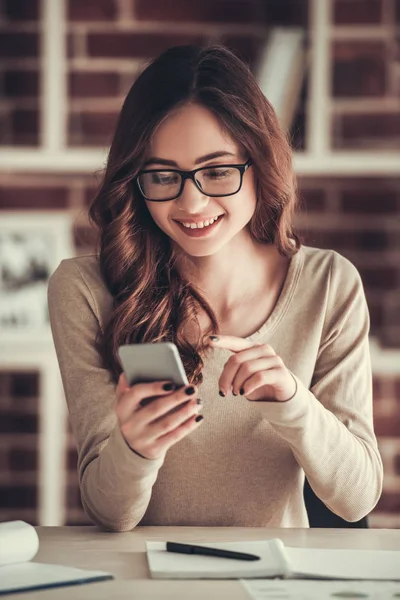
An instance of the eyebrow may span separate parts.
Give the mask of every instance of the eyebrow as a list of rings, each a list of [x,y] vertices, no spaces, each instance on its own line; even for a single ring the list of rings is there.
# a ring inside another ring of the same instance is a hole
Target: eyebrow
[[[194,164],[197,165],[202,163],[216,158],[227,157],[235,157],[236,154],[225,151],[215,151],[217,152],[210,153],[201,157],[197,158]],[[175,161],[154,156],[145,161],[143,168],[152,164],[159,164],[167,166],[171,166],[179,168],[177,163]]]

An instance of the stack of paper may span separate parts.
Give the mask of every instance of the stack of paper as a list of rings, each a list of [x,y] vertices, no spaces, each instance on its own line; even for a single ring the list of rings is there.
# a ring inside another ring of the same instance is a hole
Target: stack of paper
[[[64,586],[113,579],[113,574],[101,571],[90,571],[54,564],[45,564],[31,561],[37,553],[39,546],[39,541],[36,529],[24,521],[12,521],[10,522],[0,523],[0,594],[29,590]]]

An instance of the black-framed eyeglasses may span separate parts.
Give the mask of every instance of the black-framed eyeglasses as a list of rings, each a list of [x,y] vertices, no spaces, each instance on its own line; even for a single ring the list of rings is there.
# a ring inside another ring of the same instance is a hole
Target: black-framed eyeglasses
[[[233,195],[239,192],[242,186],[243,176],[246,171],[252,164],[252,160],[250,158],[245,164],[228,164],[204,167],[199,168],[191,171],[186,171],[175,169],[153,169],[143,170],[138,173],[134,179],[136,182],[140,192],[146,200],[157,202],[162,202],[176,199],[182,192],[186,179],[191,179],[199,190],[204,194],[211,197],[221,197]]]

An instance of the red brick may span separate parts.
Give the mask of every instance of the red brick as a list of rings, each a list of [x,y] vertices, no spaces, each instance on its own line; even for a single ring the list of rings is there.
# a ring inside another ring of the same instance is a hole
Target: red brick
[[[291,146],[294,151],[305,151],[306,124],[306,120],[307,116],[306,111],[306,107],[302,104],[300,99],[300,103],[298,107],[291,126],[289,134],[290,142]]]
[[[74,228],[73,232],[74,238],[74,244],[76,248],[91,247],[95,250],[98,234],[98,232],[91,227],[85,226],[78,226]]]
[[[114,72],[102,72],[76,71],[69,74],[69,94],[73,97],[107,97],[118,96],[120,92],[120,78],[118,73]]]
[[[247,63],[251,68],[255,67],[260,54],[260,52],[265,43],[265,40],[252,36],[229,35],[231,36],[221,36],[221,43],[227,47],[243,61]]]
[[[69,485],[68,484],[66,493],[67,497],[66,499],[66,503],[69,508],[76,507],[82,507],[80,496],[80,491],[78,486]]]
[[[85,193],[85,198],[84,203],[87,208],[90,205],[94,198],[99,188],[95,186],[96,187],[90,187],[86,188]]]
[[[5,97],[28,97],[37,96],[39,91],[39,76],[36,70],[9,70],[4,73],[3,87]]]
[[[385,232],[378,230],[353,231],[339,230],[320,230],[312,232],[313,239],[317,242],[318,247],[335,249],[339,251],[352,250],[384,250],[387,246],[387,240]]]
[[[396,4],[395,5],[395,15],[396,23],[400,24],[400,0],[395,0]]]
[[[74,448],[69,450],[67,454],[67,470],[75,472],[77,468],[77,463],[78,457],[77,450]]]
[[[395,387],[395,397],[399,404],[400,407],[400,378],[397,378],[394,385]]]
[[[106,21],[115,20],[118,13],[117,4],[117,0],[98,0],[86,2],[79,0],[69,0],[67,9],[68,19],[74,21]]]
[[[261,2],[254,0],[202,0],[201,2],[197,0],[175,0],[171,3],[164,0],[135,0],[135,15],[138,19],[176,22],[221,22],[254,23],[266,21],[266,3]]]
[[[385,112],[387,113],[370,114],[336,115],[334,122],[334,148],[376,148],[392,147],[395,140],[400,144],[400,114]]]
[[[88,55],[95,57],[126,58],[151,58],[159,54],[172,46],[190,44],[200,44],[205,40],[200,36],[194,36],[189,34],[145,33],[97,33],[89,34],[87,40]]]
[[[363,42],[337,42],[333,44],[333,77],[332,88],[334,97],[370,97],[381,96],[385,94],[386,86],[385,64],[386,56],[386,48],[384,43],[378,42],[367,43]]]
[[[9,468],[15,471],[21,472],[26,471],[33,471],[37,469],[38,464],[37,453],[33,451],[22,450],[17,448],[14,448],[9,451],[8,459],[9,463]]]
[[[39,144],[39,114],[37,110],[21,109],[16,109],[10,115],[6,114],[3,115],[4,124],[0,124],[0,145],[3,144],[35,146]]]
[[[39,19],[39,0],[3,0],[3,12],[6,17],[11,20],[18,21],[30,21]]]
[[[390,492],[386,492],[384,491],[379,501],[375,510],[378,512],[391,513],[400,513],[400,493]]]
[[[400,326],[394,327],[391,322],[389,325],[383,328],[380,335],[380,339],[382,346],[388,349],[392,349],[397,351],[400,347]]]
[[[8,412],[0,413],[0,433],[36,433],[38,430],[38,419],[37,415],[23,414],[14,413]]]
[[[377,377],[378,376],[373,376],[373,382],[372,380],[373,386],[373,396],[374,402],[380,400],[383,396],[383,390],[382,379]]]
[[[399,475],[400,475],[400,456],[398,453],[394,458],[394,469],[396,474]]]
[[[118,113],[108,112],[86,112],[82,111],[78,113],[71,113],[69,121],[69,143],[72,145],[99,145],[101,146],[110,144],[115,129]]]
[[[389,290],[394,290],[398,284],[399,286],[399,275],[398,270],[392,267],[387,267],[383,266],[378,268],[366,268],[360,266],[359,269],[363,283],[367,287],[372,289]]]
[[[23,57],[32,58],[38,56],[38,36],[36,33],[26,32],[16,32],[4,31],[0,33],[0,58],[25,58]]]
[[[340,197],[340,210],[346,213],[365,214],[384,214],[397,213],[397,198],[394,191],[385,189],[384,183],[380,189],[368,190],[366,186],[364,189],[348,190],[341,192]]]
[[[30,486],[26,485],[22,486],[14,486],[7,486],[9,487],[0,486],[0,509],[8,508],[12,509],[29,508],[35,507],[37,503],[37,490],[36,486]]]
[[[325,194],[324,190],[320,189],[303,189],[299,188],[299,195],[301,202],[301,207],[307,212],[315,212],[313,211],[321,212],[325,211],[326,207],[326,203]]]
[[[335,0],[334,7],[334,23],[340,25],[369,24],[380,23],[382,19],[382,0]]]
[[[374,428],[375,432],[378,437],[398,437],[400,430],[400,417],[399,412],[395,414],[386,416],[374,416]]]
[[[38,187],[34,186],[30,187],[18,187],[20,186],[6,187],[0,187],[0,208],[4,210],[11,209],[25,209],[30,210],[34,207],[36,209],[55,209],[68,208],[68,189],[59,187]],[[24,380],[18,379],[18,386],[21,386]],[[27,389],[28,382],[24,382],[24,389]],[[18,387],[15,390],[18,391]]]
[[[39,393],[39,374],[36,372],[13,372],[10,379],[10,394],[13,398],[30,397],[38,397]],[[24,192],[27,196],[30,193],[25,188]],[[2,192],[2,189],[0,189],[0,196]],[[34,206],[36,207],[36,202]]]
[[[281,0],[277,1],[272,0],[265,2],[266,6],[267,22],[268,26],[284,25],[289,26],[302,26],[307,27],[308,21],[308,7],[310,3],[306,0]]]
[[[371,325],[371,331],[374,335],[378,330],[380,330],[383,325],[384,319],[384,312],[383,307],[381,302],[378,302],[367,299]],[[366,290],[366,295],[368,295],[368,290]]]

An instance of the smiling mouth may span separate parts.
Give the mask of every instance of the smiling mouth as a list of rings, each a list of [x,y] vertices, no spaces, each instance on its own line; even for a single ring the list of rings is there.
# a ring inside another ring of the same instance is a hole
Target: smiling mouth
[[[185,225],[177,220],[174,219],[174,221],[177,225],[187,236],[192,237],[205,237],[216,229],[219,225],[219,224],[223,219],[224,215],[222,214],[215,219],[216,220],[212,219],[199,224],[187,224]]]

